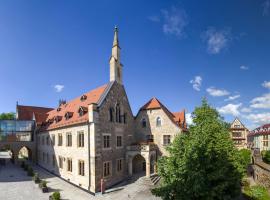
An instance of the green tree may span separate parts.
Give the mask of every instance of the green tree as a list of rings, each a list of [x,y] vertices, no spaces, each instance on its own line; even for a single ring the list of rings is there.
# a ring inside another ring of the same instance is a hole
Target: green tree
[[[189,133],[182,134],[176,137],[172,144],[167,148],[169,156],[160,158],[158,165],[158,172],[162,179],[161,186],[152,190],[152,193],[165,199],[202,200],[229,200],[239,196],[241,191],[240,181],[244,173],[244,169],[238,151],[234,146],[229,134],[228,128],[226,124],[215,109],[208,105],[207,101],[204,99],[201,106],[196,108],[192,114],[193,122],[194,124],[189,127]]]
[[[0,120],[11,120],[15,119],[15,113],[14,112],[11,112],[7,113],[1,113],[0,116]]]
[[[239,149],[240,163],[241,163],[243,168],[246,169],[251,162],[251,151],[248,149],[241,149],[240,151]]]

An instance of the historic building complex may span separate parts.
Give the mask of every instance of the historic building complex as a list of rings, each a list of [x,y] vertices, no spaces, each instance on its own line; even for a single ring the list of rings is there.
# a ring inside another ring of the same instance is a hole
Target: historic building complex
[[[35,143],[35,147],[31,147],[32,151],[32,157],[39,165],[66,180],[78,186],[94,193],[100,191],[101,180],[103,179],[108,187],[122,181],[134,173],[144,173],[149,177],[151,173],[155,173],[156,167],[156,162],[158,157],[166,154],[165,146],[170,144],[176,135],[184,132],[187,128],[185,117],[185,111],[177,112],[170,112],[157,98],[153,98],[140,108],[136,116],[133,115],[125,89],[123,82],[123,74],[120,53],[120,47],[118,39],[118,30],[115,28],[112,52],[109,63],[110,67],[110,82],[85,93],[70,101],[62,101],[56,109],[17,105],[17,120],[32,120],[36,123],[35,134],[32,134],[31,144]]]
[[[236,119],[231,123],[230,129],[231,137],[236,147],[239,149],[247,148],[248,147],[248,143],[247,138],[249,131],[244,125],[238,118],[234,118]]]
[[[270,150],[270,124],[265,124],[255,129],[249,133],[248,138],[251,143],[251,146],[260,150],[261,151],[266,150]]]

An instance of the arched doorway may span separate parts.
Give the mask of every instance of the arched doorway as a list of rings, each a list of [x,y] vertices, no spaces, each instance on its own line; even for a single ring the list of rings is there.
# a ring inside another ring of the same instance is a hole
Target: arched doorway
[[[142,155],[138,154],[135,156],[134,157],[132,161],[132,170],[133,174],[144,174],[145,176],[146,168],[146,161],[144,157]]]
[[[18,155],[18,159],[21,160],[32,160],[32,153],[31,149],[25,146],[24,146],[19,150]]]

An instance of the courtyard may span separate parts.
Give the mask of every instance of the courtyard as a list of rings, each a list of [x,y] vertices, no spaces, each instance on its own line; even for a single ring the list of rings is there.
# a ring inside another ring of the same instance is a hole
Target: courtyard
[[[150,180],[144,177],[135,177],[127,182],[121,184],[111,189],[106,191],[104,195],[98,194],[95,196],[74,186],[59,178],[49,173],[41,168],[37,166],[33,166],[34,171],[39,173],[41,178],[46,180],[48,183],[49,193],[42,193],[38,187],[31,179],[31,177],[27,176],[25,171],[18,166],[11,163],[6,164],[8,165],[2,166],[0,164],[0,199],[11,200],[38,200],[48,200],[51,193],[58,190],[61,194],[61,199],[68,200],[86,200],[93,199],[97,200],[106,199],[134,199],[138,200],[143,199],[156,200],[161,198],[156,197],[151,194],[150,189],[153,187]]]

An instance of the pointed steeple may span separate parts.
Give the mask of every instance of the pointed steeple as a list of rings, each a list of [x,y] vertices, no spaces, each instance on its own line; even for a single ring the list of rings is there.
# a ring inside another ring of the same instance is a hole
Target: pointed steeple
[[[110,81],[116,81],[121,84],[122,84],[122,65],[120,61],[120,50],[121,50],[119,45],[118,34],[118,29],[115,25],[114,34],[114,36],[112,50],[112,54],[110,60]]]
[[[117,26],[115,26],[114,33],[113,47],[116,46],[120,48],[118,38],[118,30]]]

